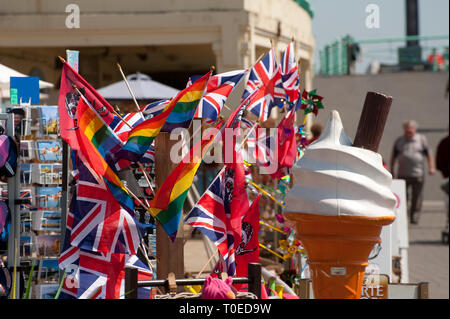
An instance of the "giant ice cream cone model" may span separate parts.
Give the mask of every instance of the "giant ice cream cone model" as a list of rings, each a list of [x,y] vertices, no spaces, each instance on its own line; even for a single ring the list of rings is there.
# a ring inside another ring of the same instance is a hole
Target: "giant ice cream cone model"
[[[320,138],[309,146],[304,155],[294,166],[294,185],[286,197],[285,217],[295,223],[297,237],[301,240],[307,254],[315,298],[338,299],[359,299],[365,268],[368,264],[368,257],[375,244],[379,242],[382,226],[392,223],[395,218],[394,212],[395,198],[390,189],[393,176],[382,166],[382,159],[379,154],[369,150],[353,147],[350,139],[345,133],[338,112],[333,111]]]

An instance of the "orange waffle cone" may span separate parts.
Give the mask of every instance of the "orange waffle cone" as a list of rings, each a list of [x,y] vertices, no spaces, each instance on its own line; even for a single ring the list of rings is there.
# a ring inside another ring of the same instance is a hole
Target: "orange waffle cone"
[[[360,299],[365,267],[368,265],[368,257],[375,244],[381,242],[380,235],[383,226],[392,223],[395,218],[372,218],[337,216],[328,216],[299,213],[285,213],[286,218],[295,223],[298,240],[302,242],[308,257],[313,288],[315,299]]]

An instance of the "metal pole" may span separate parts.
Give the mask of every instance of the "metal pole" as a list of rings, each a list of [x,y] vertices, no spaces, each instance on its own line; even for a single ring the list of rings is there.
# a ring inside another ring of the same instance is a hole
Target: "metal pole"
[[[9,177],[7,181],[8,187],[8,204],[11,215],[11,223],[8,241],[8,252],[7,256],[8,268],[10,269],[16,264],[19,269],[20,265],[20,249],[19,251],[20,243],[20,208],[16,201],[19,197],[20,177],[20,166],[19,164],[20,160],[18,157],[18,164],[15,176]],[[14,138],[14,119],[13,114],[6,114],[6,127],[7,135]],[[20,298],[19,287],[20,272],[16,272],[16,279],[15,294],[16,298]],[[18,245],[17,250],[17,255],[15,254],[16,250],[16,244]]]
[[[132,268],[126,267],[125,270],[125,299],[137,299],[138,297],[138,271],[136,268]]]
[[[248,291],[254,293],[260,300],[261,296],[261,265],[257,263],[249,263],[248,266],[248,276],[249,280],[248,287]]]
[[[61,231],[60,244],[60,254],[64,246],[66,226],[68,207],[68,190],[69,170],[70,148],[66,141],[62,139],[62,186],[61,191],[62,189],[61,198],[61,222],[60,227]],[[62,276],[62,269],[59,274]]]

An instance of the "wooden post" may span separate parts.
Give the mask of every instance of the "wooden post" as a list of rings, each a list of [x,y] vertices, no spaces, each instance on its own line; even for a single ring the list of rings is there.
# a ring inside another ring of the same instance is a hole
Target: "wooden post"
[[[392,102],[392,97],[375,92],[368,92],[365,101],[358,126],[353,146],[368,149],[377,152],[381,139]]]
[[[157,279],[166,279],[169,273],[173,272],[177,278],[184,278],[184,271],[183,230],[179,231],[175,240],[172,244],[172,242],[163,228],[157,221],[156,224],[156,246],[157,268]],[[157,187],[160,187],[165,180],[176,166],[176,164],[171,161],[170,154],[171,147],[178,141],[174,140],[170,140],[170,133],[160,132],[155,139],[155,178]]]
[[[427,282],[420,282],[418,286],[419,290],[418,295],[418,299],[429,299],[429,283]]]
[[[309,279],[300,279],[299,283],[299,287],[297,291],[295,292],[298,292],[298,297],[299,295],[300,299],[310,299],[310,292],[311,280]]]

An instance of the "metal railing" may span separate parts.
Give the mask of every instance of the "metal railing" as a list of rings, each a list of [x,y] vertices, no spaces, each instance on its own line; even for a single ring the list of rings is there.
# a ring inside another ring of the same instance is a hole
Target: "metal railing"
[[[431,36],[409,36],[390,38],[362,39],[356,40],[349,36],[342,37],[329,44],[325,45],[323,49],[319,51],[320,67],[319,74],[324,75],[341,75],[350,74],[350,67],[353,62],[351,59],[351,50],[355,49],[355,45],[390,44],[397,42],[418,41],[426,41],[449,40],[449,35],[435,35]],[[422,45],[419,47],[408,47],[400,48],[392,55],[396,55],[399,64],[422,64],[426,65],[430,63],[421,58],[428,49],[430,55],[435,57],[429,69],[435,71],[443,70],[448,71],[448,43],[441,46],[444,52],[442,55],[445,60],[445,64],[443,68],[438,67],[436,56],[437,52],[437,45],[433,46]],[[419,52],[416,52],[418,48]]]
[[[165,279],[142,281],[138,281],[138,268],[125,267],[125,283],[126,299],[138,299],[138,288],[143,287],[165,287],[167,291],[171,290],[169,279]],[[261,265],[258,263],[248,263],[248,277],[233,277],[233,284],[248,284],[248,291],[254,294],[259,298],[261,298]],[[175,282],[176,286],[204,285],[205,281],[205,278],[195,278],[193,279],[176,279]]]

